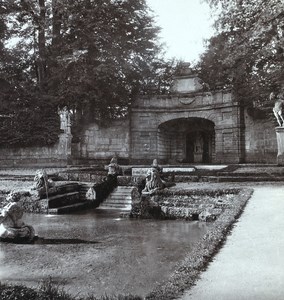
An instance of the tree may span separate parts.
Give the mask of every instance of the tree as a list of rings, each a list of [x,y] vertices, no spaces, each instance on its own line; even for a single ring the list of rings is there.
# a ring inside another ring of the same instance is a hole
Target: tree
[[[148,72],[144,75],[142,87],[140,93],[146,95],[163,95],[170,94],[173,81],[173,78],[179,71],[183,62],[183,61],[173,58],[168,60],[162,59],[158,59],[154,61],[151,65],[151,67]]]
[[[208,41],[208,49],[202,57],[199,67],[202,71],[205,80],[213,87],[220,85],[220,80],[224,86],[232,85],[235,93],[239,100],[246,105],[255,105],[259,107],[266,102],[271,91],[279,92],[283,89],[284,69],[283,59],[284,41],[283,31],[284,27],[284,5],[282,0],[230,0],[226,1],[216,0],[208,0],[207,2],[219,12],[218,18],[215,25],[216,29],[216,35]],[[206,68],[209,75],[206,76]],[[217,77],[215,71],[218,70]]]
[[[25,1],[7,1],[1,4],[0,17],[4,25],[3,29],[5,33],[2,37],[1,41],[3,46],[3,56],[1,56],[0,73],[0,83],[3,87],[0,94],[1,101],[0,110],[0,128],[1,146],[22,145],[20,146],[41,145],[50,145],[56,142],[60,133],[59,118],[55,101],[46,100],[46,95],[42,91],[39,83],[36,79],[35,65],[34,56],[34,45],[36,30],[32,31],[29,22],[32,20],[24,8],[27,7]]]
[[[101,120],[107,120],[125,115],[132,100],[140,91],[144,82],[144,77],[148,76],[160,50],[158,43],[157,36],[159,29],[154,25],[154,21],[146,4],[145,0],[84,0],[8,0],[1,15],[5,16],[6,24],[12,24],[8,30],[11,36],[17,36],[17,42],[11,49],[14,58],[19,57],[12,64],[17,70],[17,82],[14,86],[22,86],[26,90],[29,85],[29,91],[43,103],[49,103],[53,108],[53,114],[57,114],[57,108],[66,106],[76,112],[79,123],[90,122],[96,119]]]

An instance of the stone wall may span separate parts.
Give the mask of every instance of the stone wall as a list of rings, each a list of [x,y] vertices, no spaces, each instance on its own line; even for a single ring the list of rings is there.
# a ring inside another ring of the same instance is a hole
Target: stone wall
[[[114,155],[119,159],[128,159],[129,155],[129,119],[124,119],[122,120],[115,120],[111,122],[106,126],[101,126],[97,123],[93,123],[84,130],[81,136],[81,141],[76,146],[76,154],[77,158],[88,160],[103,160],[105,159],[110,160]]]
[[[277,143],[274,123],[265,119],[257,119],[248,114],[247,110],[243,111],[242,107],[235,100],[230,91],[218,91],[210,93],[194,93],[181,95],[161,96],[141,96],[132,106],[129,119],[123,119],[110,122],[105,126],[94,123],[85,128],[82,133],[79,143],[71,144],[70,113],[66,110],[60,114],[61,122],[61,129],[65,132],[60,135],[58,143],[51,147],[0,148],[0,166],[4,167],[29,165],[30,166],[55,166],[60,167],[69,164],[79,164],[83,161],[89,163],[103,160],[109,162],[112,157],[116,156],[120,162],[136,164],[143,163],[150,164],[155,157],[162,163],[177,163],[184,162],[187,146],[187,139],[193,132],[205,134],[208,138],[208,151],[210,158],[202,163],[276,163],[277,151]],[[195,163],[202,162],[194,158]]]
[[[266,118],[262,119],[253,118],[248,112],[248,110],[245,110],[245,146],[245,160],[248,164],[249,162],[256,163],[276,163],[277,159],[277,141],[276,137],[275,126],[272,121],[267,120]]]
[[[67,165],[71,158],[71,142],[72,138],[71,131],[71,117],[72,113],[66,107],[59,111],[60,121],[60,128],[63,132],[59,135],[58,142],[52,146],[46,147],[33,147],[32,145],[29,147],[8,147],[10,148],[4,147],[0,148],[0,167],[19,167],[26,166],[33,167],[42,166],[63,167]]]
[[[215,221],[221,213],[233,206],[234,200],[239,196],[240,190],[236,189],[212,190],[173,190],[169,189],[155,192],[153,195],[148,195],[142,194],[139,199],[139,192],[136,197],[132,198],[132,209],[130,214],[132,217],[147,218],[180,219],[206,221]]]
[[[17,147],[5,148],[0,148],[0,167],[16,167],[27,166],[31,167],[35,166],[48,166],[61,167],[66,166],[70,157],[71,153],[71,134],[64,133],[59,136],[59,140],[54,146],[46,147],[29,147],[21,148]]]

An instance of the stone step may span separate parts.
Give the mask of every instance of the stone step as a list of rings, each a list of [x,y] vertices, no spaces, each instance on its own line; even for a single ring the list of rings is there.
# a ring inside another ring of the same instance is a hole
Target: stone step
[[[71,182],[73,183],[67,183],[62,185],[58,185],[49,189],[48,192],[48,196],[49,198],[55,196],[65,194],[72,192],[79,192],[80,187],[78,183]],[[46,197],[46,193],[44,191],[41,195],[41,198],[45,198]]]
[[[109,199],[107,198],[104,202],[103,200],[104,205],[113,204],[113,203],[116,204],[116,203],[119,204],[123,204],[127,205],[131,203],[133,201],[130,199],[126,200],[122,199],[115,199],[117,200]]]
[[[104,200],[104,203],[128,203],[132,201],[132,200],[131,196],[130,196],[126,198],[121,198],[119,197],[115,198],[108,196],[110,197],[106,197],[108,198]]]
[[[131,199],[131,195],[129,193],[128,195],[122,194],[123,195],[117,194],[111,194],[107,197],[113,199]]]
[[[64,206],[73,204],[78,202],[80,198],[80,196],[79,192],[72,192],[70,193],[62,194],[49,197],[41,200],[42,203],[46,202],[46,206],[48,205],[49,208],[58,208]]]
[[[119,187],[115,188],[115,192],[116,191],[120,193],[130,193],[128,192],[132,191],[133,187],[132,186],[128,187],[127,185],[127,187],[121,186],[117,186]]]
[[[125,194],[125,195],[129,194],[129,191],[130,193],[133,187],[131,189],[127,190],[117,190],[115,187],[114,191],[118,194]]]
[[[131,200],[131,195],[129,194],[125,195],[127,194],[111,194],[109,197],[109,199],[115,199],[113,200],[118,199],[124,199],[128,200],[126,199],[130,200],[129,199]]]
[[[101,209],[114,209],[125,210],[130,211],[131,207],[132,198],[131,197],[131,193],[134,187],[118,186],[99,207]]]
[[[125,202],[125,201],[109,202],[104,201],[103,204],[105,206],[121,205],[121,206],[125,205],[123,206],[131,205],[132,202],[131,201]]]
[[[80,210],[87,209],[89,207],[89,203],[85,202],[80,202],[82,203],[76,203],[69,205],[56,208],[52,208],[48,210],[48,213],[51,214],[63,214],[72,213]]]
[[[130,211],[131,209],[131,204],[127,205],[120,205],[116,204],[118,205],[101,205],[97,208],[99,209],[106,210],[121,210]]]
[[[114,190],[118,193],[121,194],[127,194],[133,189],[131,188],[127,190],[119,190],[115,188]]]

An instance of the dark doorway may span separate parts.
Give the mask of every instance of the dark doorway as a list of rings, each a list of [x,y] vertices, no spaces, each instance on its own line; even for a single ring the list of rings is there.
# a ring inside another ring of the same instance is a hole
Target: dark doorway
[[[209,135],[205,133],[203,133],[203,161],[204,163],[208,163],[212,162],[210,160],[210,147],[211,139]]]
[[[209,133],[200,131],[193,131],[195,132],[190,132],[186,134],[186,157],[184,161],[184,162],[191,163],[210,163],[211,161],[210,159],[211,155],[210,153],[211,137]]]
[[[194,147],[195,137],[193,133],[190,133],[186,134],[186,157],[185,162],[189,163],[193,163],[194,161]]]
[[[208,120],[199,118],[183,118],[179,119],[176,119],[160,124],[158,131],[158,148],[159,158],[170,163],[186,163],[193,164],[211,163],[213,159],[215,148],[215,138],[214,123]]]

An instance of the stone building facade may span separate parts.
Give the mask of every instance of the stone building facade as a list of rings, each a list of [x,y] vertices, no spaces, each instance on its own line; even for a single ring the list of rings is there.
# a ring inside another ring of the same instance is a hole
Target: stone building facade
[[[269,120],[257,120],[248,113],[247,109],[241,106],[230,90],[224,90],[209,92],[202,92],[202,87],[198,78],[190,73],[175,78],[171,95],[155,96],[140,96],[132,105],[129,119],[117,120],[105,127],[93,123],[83,131],[80,143],[74,145],[73,158],[77,157],[76,161],[87,161],[91,163],[105,158],[109,159],[115,155],[122,161],[133,164],[139,164],[150,163],[155,157],[163,164],[192,164],[255,163],[275,163],[277,154],[277,144],[274,126]]]
[[[131,161],[145,160],[149,157],[156,157],[161,161],[172,163],[221,163],[225,162],[236,163],[243,161],[244,133],[243,124],[240,117],[241,113],[240,105],[232,99],[232,94],[228,91],[222,91],[211,93],[202,93],[194,92],[190,94],[178,94],[170,96],[150,97],[142,97],[136,101],[132,108],[131,117]]]

